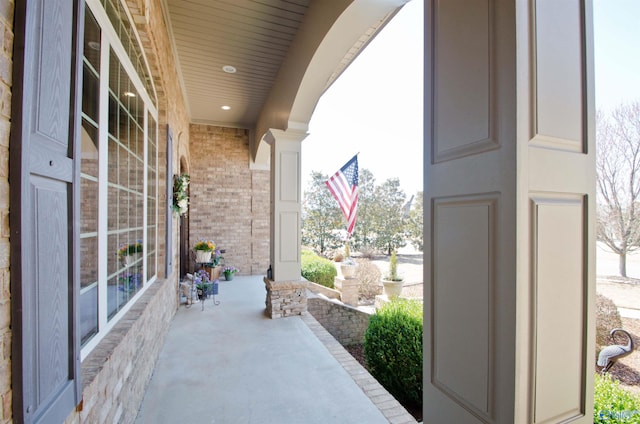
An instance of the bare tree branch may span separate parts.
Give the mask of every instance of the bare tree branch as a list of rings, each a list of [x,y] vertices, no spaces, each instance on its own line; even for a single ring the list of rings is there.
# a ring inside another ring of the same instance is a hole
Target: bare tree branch
[[[626,277],[626,255],[640,248],[640,177],[640,101],[619,106],[609,115],[599,110],[596,115],[597,167],[597,201],[598,205],[597,234],[598,240],[604,243],[620,257],[619,270],[621,275]]]

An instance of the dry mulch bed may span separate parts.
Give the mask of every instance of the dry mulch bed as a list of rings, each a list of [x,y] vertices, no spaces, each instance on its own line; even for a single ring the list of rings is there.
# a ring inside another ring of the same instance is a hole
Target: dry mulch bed
[[[633,353],[628,356],[621,359],[609,370],[609,374],[616,380],[620,381],[621,386],[639,395],[640,395],[640,319],[622,318],[623,328],[631,333],[634,339],[635,349]]]
[[[613,379],[618,380],[623,387],[636,394],[640,395],[640,319],[626,318],[622,318],[622,327],[630,333],[634,339],[635,349],[633,353],[628,356],[621,359],[610,369],[609,373]],[[616,306],[626,308],[637,309],[640,304],[640,279],[618,277],[614,276],[598,276],[596,287],[598,293],[612,299]],[[597,355],[594,358],[594,364],[596,359]],[[623,342],[621,338],[618,342]],[[599,371],[598,367],[595,368]]]

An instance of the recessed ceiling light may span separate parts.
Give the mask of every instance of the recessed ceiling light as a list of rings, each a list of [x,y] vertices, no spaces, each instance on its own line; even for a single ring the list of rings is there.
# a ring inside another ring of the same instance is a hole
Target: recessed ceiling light
[[[124,96],[129,97],[136,97],[136,94],[132,92],[126,91],[128,92],[123,92]]]
[[[230,110],[231,108],[231,107],[227,105],[224,105],[220,108],[222,109],[226,111],[226,110]]]
[[[88,45],[91,49],[96,50],[100,50],[100,43],[95,41],[92,41],[88,42]]]
[[[230,65],[226,65],[222,67],[223,71],[227,73],[236,73],[236,71],[237,71],[235,67]]]

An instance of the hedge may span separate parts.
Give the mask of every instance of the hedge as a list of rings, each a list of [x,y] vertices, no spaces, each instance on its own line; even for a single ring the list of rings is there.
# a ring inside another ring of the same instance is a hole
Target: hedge
[[[305,250],[303,250],[301,257],[301,273],[304,278],[315,283],[331,288],[334,288],[334,279],[337,275],[337,271],[333,262],[325,258],[319,256],[313,252]]]
[[[422,347],[423,318],[422,303],[418,301],[399,298],[385,305],[372,316],[364,338],[364,352],[367,366],[372,375],[401,403],[408,403],[422,407],[423,377],[422,366],[423,362]]]

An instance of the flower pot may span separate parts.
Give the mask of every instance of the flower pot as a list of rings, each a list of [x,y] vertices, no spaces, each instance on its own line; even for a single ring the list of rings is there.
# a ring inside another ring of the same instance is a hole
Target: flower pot
[[[207,263],[211,262],[212,251],[196,250],[196,262],[201,263]]]
[[[218,284],[217,280],[213,282],[211,290],[211,294],[214,295],[218,295],[219,288],[219,284]]]
[[[344,279],[351,279],[355,277],[356,267],[356,265],[344,264],[343,262],[340,266],[341,272]]]
[[[232,281],[234,277],[234,273],[229,272],[225,272],[224,274],[226,282],[227,281]]]
[[[202,289],[197,289],[197,291],[198,299],[202,300],[204,297],[204,290]]]
[[[134,264],[139,258],[140,260],[140,253],[135,253],[121,257],[125,266],[130,266]]]
[[[386,294],[389,299],[395,298],[399,297],[402,291],[403,285],[403,281],[397,281],[383,280],[384,293]]]

